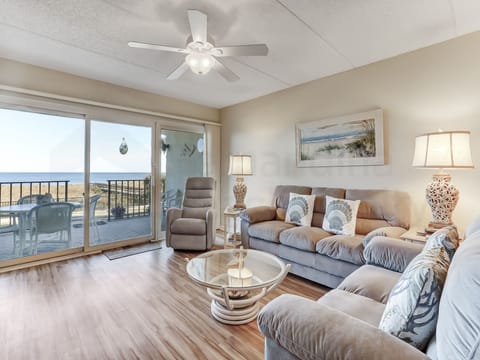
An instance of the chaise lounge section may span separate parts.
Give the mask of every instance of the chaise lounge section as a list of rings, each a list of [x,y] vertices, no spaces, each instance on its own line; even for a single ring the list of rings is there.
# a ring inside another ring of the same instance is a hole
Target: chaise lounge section
[[[321,284],[334,288],[346,277],[365,263],[364,252],[364,242],[375,235],[381,235],[396,238],[409,229],[410,211],[410,200],[407,193],[389,190],[360,190],[318,187],[279,185],[274,192],[272,206],[262,206],[249,208],[241,213],[241,234],[243,246],[269,252],[291,264],[290,272]],[[335,235],[322,229],[322,225],[325,214],[325,202],[326,196],[350,200],[360,200],[354,236],[346,235]],[[285,222],[290,193],[315,196],[313,215],[311,226],[298,226]]]
[[[258,325],[265,338],[265,360],[332,359],[431,359],[435,360],[460,359],[471,360],[480,358],[480,326],[478,319],[480,312],[480,266],[480,217],[466,230],[466,238],[456,252],[446,273],[443,288],[435,297],[430,297],[434,288],[430,280],[425,280],[425,292],[429,297],[417,298],[413,294],[418,288],[418,280],[430,271],[437,277],[438,263],[420,270],[422,275],[410,277],[409,269],[414,271],[417,264],[412,258],[417,253],[424,265],[422,255],[430,245],[425,246],[378,237],[369,242],[366,250],[373,249],[367,257],[377,257],[377,266],[365,264],[345,279],[338,287],[316,301],[289,294],[282,295],[268,303],[259,314]],[[398,288],[420,309],[411,312],[410,319],[404,317],[403,312],[409,306],[393,301],[393,305],[410,327],[398,334],[382,330],[382,326],[393,293],[393,297],[399,296]],[[411,331],[425,338],[424,345],[412,344]],[[395,254],[396,259],[405,258],[392,269],[388,266],[394,263],[386,254]],[[383,245],[387,240],[394,244],[404,244],[398,248],[394,246],[387,249]],[[431,323],[430,332],[424,332],[427,323]],[[449,234],[457,234],[455,229]],[[432,313],[433,305],[437,309]]]

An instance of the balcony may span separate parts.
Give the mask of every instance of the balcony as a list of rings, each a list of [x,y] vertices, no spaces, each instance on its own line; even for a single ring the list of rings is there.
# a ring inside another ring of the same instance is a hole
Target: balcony
[[[46,180],[40,181],[6,182],[0,183],[0,209],[4,209],[0,214],[0,261],[36,254],[48,253],[69,248],[78,248],[84,246],[84,221],[83,186],[78,184],[71,186],[68,180]],[[150,235],[152,231],[151,220],[151,195],[150,177],[142,179],[114,179],[101,183],[91,184],[90,211],[94,216],[90,222],[90,245],[98,245]],[[45,197],[48,193],[48,204],[70,203],[74,206],[69,219],[68,231],[49,233],[47,229],[38,235],[38,241],[31,241],[36,239],[34,235],[40,227],[35,224],[36,218],[32,218],[32,210],[27,210],[33,208],[38,199]],[[24,213],[6,211],[8,207],[16,211],[25,211]]]

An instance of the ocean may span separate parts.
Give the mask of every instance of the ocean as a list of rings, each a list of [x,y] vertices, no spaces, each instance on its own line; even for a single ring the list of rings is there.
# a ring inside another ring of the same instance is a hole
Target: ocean
[[[17,173],[11,172],[0,172],[0,183],[11,182],[52,181],[64,181],[69,180],[69,184],[83,184],[84,180],[84,174],[75,172],[18,172]],[[134,172],[92,172],[90,175],[90,183],[105,183],[109,180],[140,180],[150,175],[150,173]]]

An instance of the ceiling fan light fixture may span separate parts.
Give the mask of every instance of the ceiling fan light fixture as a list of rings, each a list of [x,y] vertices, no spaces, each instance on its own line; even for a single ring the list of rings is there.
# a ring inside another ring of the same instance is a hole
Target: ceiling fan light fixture
[[[187,55],[185,60],[188,65],[193,72],[198,75],[204,75],[208,73],[212,68],[214,64],[214,59],[211,55],[203,53],[191,53]]]

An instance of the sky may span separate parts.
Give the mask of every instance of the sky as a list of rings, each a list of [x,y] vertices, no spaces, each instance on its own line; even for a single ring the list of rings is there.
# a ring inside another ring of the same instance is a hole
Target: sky
[[[48,115],[14,110],[0,109],[0,172],[84,172],[84,155],[85,121],[81,119]],[[151,127],[117,124],[91,120],[91,172],[144,172],[149,173],[151,168]],[[120,154],[119,148],[123,137],[126,141],[129,149],[126,155]]]

